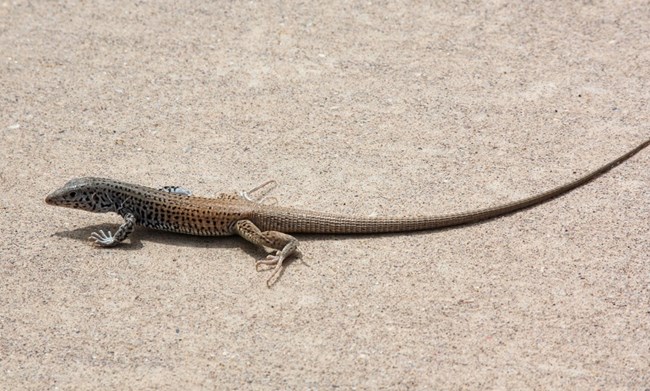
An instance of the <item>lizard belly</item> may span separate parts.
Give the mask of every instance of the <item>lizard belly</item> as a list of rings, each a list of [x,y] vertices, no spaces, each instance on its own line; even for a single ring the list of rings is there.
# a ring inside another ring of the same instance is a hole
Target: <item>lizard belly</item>
[[[137,223],[142,226],[153,229],[171,232],[203,236],[223,236],[232,235],[232,226],[238,219],[231,216],[227,216],[211,208],[176,208],[155,212],[149,213],[139,218]]]

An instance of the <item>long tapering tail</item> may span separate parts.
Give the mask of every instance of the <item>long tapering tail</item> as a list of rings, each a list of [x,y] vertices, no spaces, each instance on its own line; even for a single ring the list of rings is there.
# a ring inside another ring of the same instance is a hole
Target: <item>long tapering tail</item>
[[[474,223],[515,212],[553,199],[587,183],[615,167],[650,145],[650,138],[623,155],[595,170],[571,182],[534,196],[502,205],[473,211],[437,216],[387,217],[346,216],[337,214],[323,213],[279,207],[265,207],[260,209],[252,220],[261,230],[273,230],[288,233],[313,233],[336,234],[381,233],[426,230]]]

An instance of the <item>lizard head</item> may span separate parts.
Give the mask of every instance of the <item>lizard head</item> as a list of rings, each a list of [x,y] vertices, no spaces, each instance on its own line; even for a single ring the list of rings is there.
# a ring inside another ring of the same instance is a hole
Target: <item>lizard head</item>
[[[114,204],[103,189],[104,182],[101,178],[86,177],[82,178],[76,178],[69,181],[61,188],[51,193],[45,198],[45,202],[50,205],[79,209],[99,213],[113,211],[115,210]]]

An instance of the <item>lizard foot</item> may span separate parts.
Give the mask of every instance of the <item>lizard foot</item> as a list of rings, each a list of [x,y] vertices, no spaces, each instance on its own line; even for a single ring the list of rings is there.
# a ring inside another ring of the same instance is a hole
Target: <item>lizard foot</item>
[[[275,251],[274,254],[270,254],[264,259],[259,260],[255,262],[256,271],[260,271],[262,270],[258,267],[261,265],[268,265],[272,266],[276,265],[279,261],[279,257],[278,255],[279,251]],[[265,269],[263,270],[267,270],[269,269]]]
[[[273,205],[277,203],[277,199],[273,197],[267,198],[268,193],[274,190],[278,185],[275,180],[270,180],[248,191],[240,191],[239,194],[243,199],[253,202],[261,203],[267,200],[269,201],[265,204]],[[254,196],[253,194],[258,192],[262,193],[258,196]]]
[[[286,257],[281,255],[277,255],[281,252],[277,251],[275,255],[271,254],[266,257],[265,259],[259,260],[255,263],[256,271],[260,271],[259,266],[262,265],[266,265],[273,266],[271,275],[269,277],[266,282],[268,287],[272,286],[272,282],[276,276],[280,273],[283,267],[283,262]]]
[[[99,230],[99,232],[92,232],[88,240],[94,240],[94,244],[103,247],[109,247],[114,246],[117,242],[111,232],[111,231],[104,232],[103,230]]]

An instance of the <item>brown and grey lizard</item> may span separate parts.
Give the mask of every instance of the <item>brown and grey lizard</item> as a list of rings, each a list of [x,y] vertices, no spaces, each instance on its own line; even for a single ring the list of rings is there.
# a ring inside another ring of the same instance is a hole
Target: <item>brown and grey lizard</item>
[[[268,285],[281,269],[284,260],[296,251],[299,242],[290,233],[351,234],[366,234],[425,230],[469,224],[504,215],[550,200],[588,182],[616,166],[650,145],[650,139],[625,154],[592,172],[569,183],[531,197],[497,206],[467,212],[436,216],[374,217],[346,215],[309,211],[266,204],[244,192],[239,194],[220,194],[214,198],[194,197],[187,190],[172,186],[158,189],[101,178],[89,177],[73,179],[46,197],[47,204],[78,209],[99,213],[114,212],[122,216],[125,221],[114,234],[102,231],[92,233],[91,238],[97,246],[108,247],[113,246],[126,239],[136,225],[172,232],[205,236],[239,235],[253,244],[274,250],[266,259],[258,261],[255,265],[273,265],[273,272],[267,281]]]

